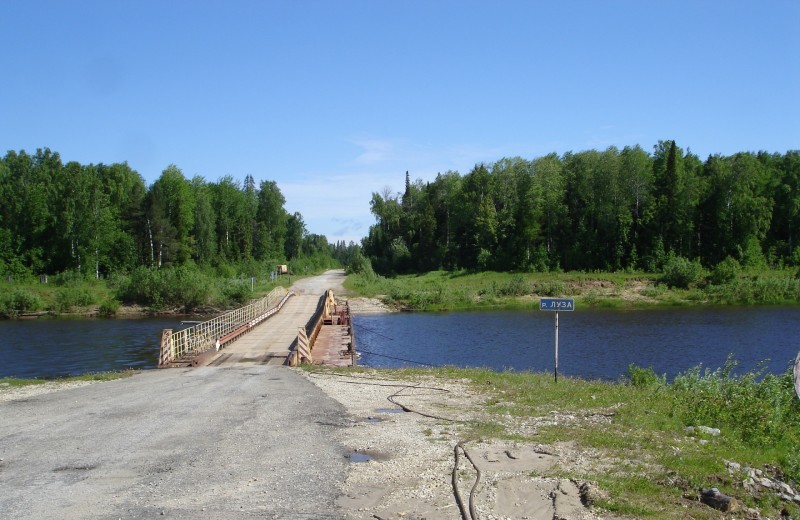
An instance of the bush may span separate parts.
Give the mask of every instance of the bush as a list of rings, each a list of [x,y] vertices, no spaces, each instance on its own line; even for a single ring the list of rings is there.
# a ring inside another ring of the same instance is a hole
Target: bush
[[[526,280],[524,276],[518,275],[512,278],[503,286],[498,290],[499,294],[505,296],[524,296],[530,294],[532,289],[531,283]]]
[[[717,266],[712,271],[710,279],[711,283],[717,285],[722,285],[731,282],[735,280],[740,270],[740,265],[738,261],[729,256],[717,264]]]
[[[764,371],[757,369],[738,376],[732,373],[737,364],[730,356],[723,367],[712,372],[707,370],[702,374],[699,366],[675,377],[671,389],[675,399],[676,414],[687,425],[695,426],[702,425],[726,429],[747,445],[758,446],[779,445],[784,442],[793,445],[800,441],[800,402],[795,394],[791,369],[778,376],[770,374],[762,377]]]
[[[52,307],[53,310],[57,312],[67,312],[72,310],[77,307],[83,307],[91,305],[94,303],[94,299],[89,291],[85,289],[69,288],[59,289],[55,296],[55,302]]]
[[[370,260],[358,251],[352,258],[350,263],[346,267],[346,274],[361,274],[368,278],[374,278],[375,274]]]
[[[556,280],[550,281],[543,281],[534,284],[533,292],[538,295],[550,297],[556,297],[566,295],[566,286],[563,282]]]
[[[226,305],[232,305],[230,304],[241,305],[246,303],[251,299],[253,294],[249,281],[245,283],[239,282],[229,282],[222,290]]]
[[[10,304],[13,309],[20,311],[34,311],[39,310],[42,306],[41,298],[35,294],[23,289],[16,289],[11,293],[10,300]]]
[[[689,260],[680,256],[670,256],[666,261],[664,265],[661,281],[670,287],[674,287],[686,289],[695,286],[701,282],[704,276],[704,272],[702,267],[699,262]]]
[[[114,299],[108,299],[102,302],[98,310],[98,314],[103,317],[113,317],[116,315],[121,304],[118,300]]]
[[[666,375],[658,376],[652,367],[645,368],[639,367],[633,364],[629,364],[627,377],[629,384],[635,387],[640,388],[660,387],[666,385]]]
[[[162,309],[172,307],[182,307],[187,310],[207,303],[213,286],[213,281],[194,267],[168,267],[160,269],[152,269],[140,266],[131,273],[128,283],[119,289],[118,296],[120,300],[149,306],[155,309]]]
[[[78,285],[82,283],[86,280],[86,276],[78,271],[72,270],[70,271],[65,271],[56,275],[51,278],[53,284],[59,286],[65,286],[69,287]]]

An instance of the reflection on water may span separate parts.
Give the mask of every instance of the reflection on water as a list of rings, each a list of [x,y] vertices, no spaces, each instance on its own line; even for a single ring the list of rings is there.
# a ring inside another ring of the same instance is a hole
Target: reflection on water
[[[800,307],[757,307],[753,308],[720,308],[637,310],[580,310],[559,313],[559,373],[587,378],[616,379],[625,374],[630,363],[650,368],[671,378],[677,373],[698,365],[713,369],[723,366],[728,354],[733,354],[741,370],[755,369],[760,361],[768,360],[765,368],[772,373],[783,373],[800,348]],[[528,311],[468,312],[437,314],[397,314],[354,317],[361,365],[376,367],[414,366],[410,361],[434,365],[472,366],[523,371],[552,372],[554,361],[554,312]]]

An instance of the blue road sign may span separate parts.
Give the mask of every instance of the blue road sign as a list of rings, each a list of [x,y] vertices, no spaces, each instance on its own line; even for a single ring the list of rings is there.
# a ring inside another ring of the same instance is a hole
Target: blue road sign
[[[540,303],[540,310],[545,311],[574,311],[574,299],[570,298],[541,298]]]

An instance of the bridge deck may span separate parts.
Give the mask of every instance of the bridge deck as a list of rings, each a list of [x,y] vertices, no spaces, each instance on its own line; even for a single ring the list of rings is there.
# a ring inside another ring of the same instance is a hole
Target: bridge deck
[[[319,300],[319,295],[300,294],[290,298],[279,312],[221,350],[206,363],[211,366],[238,365],[246,364],[253,365],[283,365],[292,343],[296,340],[298,328],[305,326],[308,321],[315,311]]]

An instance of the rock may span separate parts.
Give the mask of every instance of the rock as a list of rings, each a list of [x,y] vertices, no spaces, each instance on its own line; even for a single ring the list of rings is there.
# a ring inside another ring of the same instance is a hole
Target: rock
[[[610,497],[607,492],[601,489],[595,484],[591,482],[582,482],[579,487],[581,499],[584,505],[589,506],[600,500],[606,500]]]
[[[745,513],[745,519],[748,520],[759,520],[761,519],[760,512],[756,509],[754,509],[748,508]]]
[[[732,474],[741,471],[742,467],[739,463],[729,461],[725,461],[729,472]]]
[[[715,509],[725,512],[734,512],[740,510],[741,508],[738,502],[735,498],[725,495],[716,488],[711,488],[709,489],[702,489],[700,499],[701,502]]]
[[[705,426],[698,426],[697,429],[698,430],[704,433],[714,436],[719,436],[721,433],[720,429],[716,428],[713,428]]]

